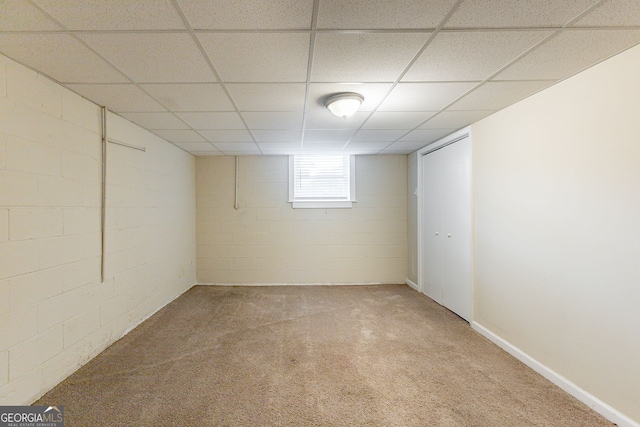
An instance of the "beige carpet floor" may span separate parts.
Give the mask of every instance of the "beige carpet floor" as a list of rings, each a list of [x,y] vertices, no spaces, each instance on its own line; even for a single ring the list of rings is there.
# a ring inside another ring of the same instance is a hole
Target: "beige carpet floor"
[[[405,285],[374,286],[228,287],[195,287],[128,334],[40,399],[37,405],[65,405],[66,426],[485,426],[609,426],[613,425],[472,330],[468,323]]]

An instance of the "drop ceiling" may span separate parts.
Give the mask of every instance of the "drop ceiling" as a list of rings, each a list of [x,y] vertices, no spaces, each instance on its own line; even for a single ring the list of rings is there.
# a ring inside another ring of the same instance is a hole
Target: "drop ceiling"
[[[258,155],[335,152],[361,154],[409,153],[616,54],[640,42],[640,1],[634,0],[192,0],[0,0],[0,53],[52,78],[64,86],[198,156],[219,155]],[[333,116],[322,106],[327,95],[346,91],[358,92],[366,98],[359,111],[347,120]]]

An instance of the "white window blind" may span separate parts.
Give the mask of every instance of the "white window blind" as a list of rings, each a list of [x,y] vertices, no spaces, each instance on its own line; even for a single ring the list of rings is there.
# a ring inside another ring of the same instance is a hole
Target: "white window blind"
[[[291,156],[290,169],[290,202],[294,203],[294,207],[316,207],[320,208],[335,207],[350,207],[355,195],[352,172],[353,159],[349,155],[297,155]]]

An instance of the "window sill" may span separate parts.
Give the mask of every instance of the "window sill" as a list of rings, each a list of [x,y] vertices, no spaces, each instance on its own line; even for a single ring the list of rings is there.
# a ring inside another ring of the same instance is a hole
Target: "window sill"
[[[353,201],[289,201],[289,203],[292,203],[292,208],[297,209],[321,209],[344,208],[352,208]]]

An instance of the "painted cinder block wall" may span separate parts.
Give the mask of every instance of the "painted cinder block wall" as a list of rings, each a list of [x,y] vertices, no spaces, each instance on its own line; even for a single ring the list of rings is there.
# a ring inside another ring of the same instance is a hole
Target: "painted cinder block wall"
[[[288,201],[288,156],[239,157],[238,211],[234,209],[235,158],[231,157],[201,157],[197,159],[197,276],[200,283],[245,283],[266,284],[289,283],[404,283],[406,278],[407,258],[407,157],[403,155],[356,156],[356,189],[357,201],[351,209],[293,209]]]
[[[195,157],[113,114],[108,117],[110,136],[118,140],[147,148],[146,153],[110,144],[108,151],[107,217],[105,281],[101,283],[101,113],[98,107],[51,81],[5,57],[0,56],[0,405],[29,404],[144,319],[190,287],[195,283]]]

